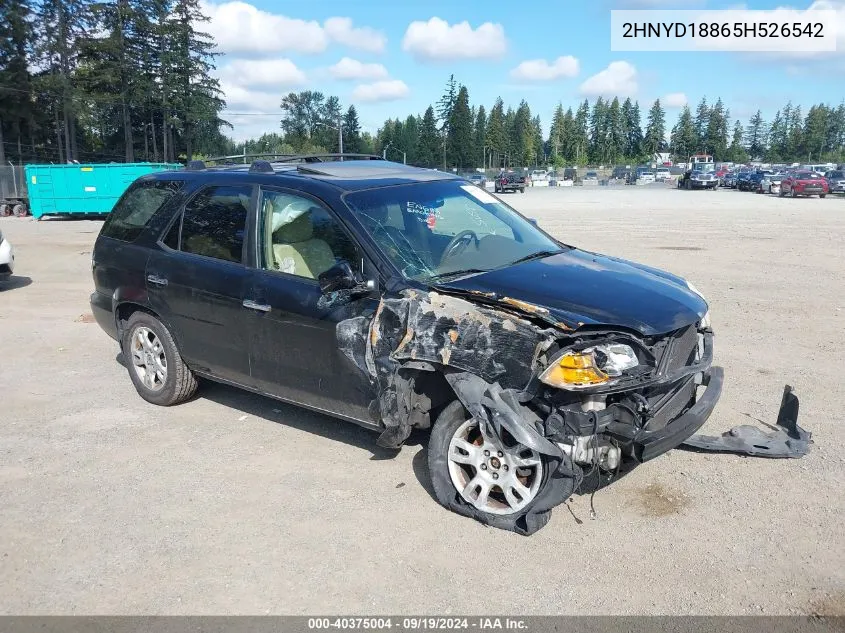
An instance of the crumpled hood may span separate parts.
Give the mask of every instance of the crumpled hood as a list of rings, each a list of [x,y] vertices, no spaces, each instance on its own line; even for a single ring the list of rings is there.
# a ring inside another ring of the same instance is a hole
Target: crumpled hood
[[[705,314],[708,305],[698,294],[690,290],[682,278],[650,267],[603,255],[572,249],[562,253],[443,284],[443,288],[488,295],[487,300],[510,298],[547,309],[552,318],[574,328],[584,325],[598,324],[631,328],[645,335],[662,334],[696,322]]]

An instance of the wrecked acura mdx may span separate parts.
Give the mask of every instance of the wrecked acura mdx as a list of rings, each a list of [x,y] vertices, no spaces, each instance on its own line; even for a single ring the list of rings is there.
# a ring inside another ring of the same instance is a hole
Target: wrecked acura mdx
[[[713,364],[713,339],[707,302],[690,283],[669,273],[563,244],[483,189],[449,174],[363,157],[308,156],[211,169],[202,164],[141,178],[127,191],[105,223],[94,250],[92,307],[98,323],[119,342],[131,378],[141,397],[168,406],[192,397],[199,376],[231,384],[379,430],[378,445],[398,450],[414,429],[429,429],[428,466],[436,497],[444,507],[496,527],[530,535],[547,523],[551,509],[579,491],[587,475],[611,475],[679,446],[705,422],[719,400],[724,372]]]

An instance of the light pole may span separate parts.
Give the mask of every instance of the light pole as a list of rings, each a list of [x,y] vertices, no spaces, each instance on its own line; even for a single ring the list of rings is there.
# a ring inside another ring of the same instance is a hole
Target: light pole
[[[342,120],[339,116],[337,121],[338,125],[336,126],[330,124],[325,122],[318,122],[318,125],[322,125],[329,128],[337,130],[338,134],[338,140],[339,154],[343,154],[343,143],[342,132],[343,124]]]
[[[392,146],[392,142],[385,147],[383,154],[383,157],[386,161],[387,151],[389,149],[393,149],[398,152],[402,151],[401,152],[403,155],[403,164],[407,164],[406,159],[406,152],[393,147]]]
[[[387,158],[387,150],[392,146],[392,142],[389,142],[387,146],[383,149],[383,160],[386,160]]]

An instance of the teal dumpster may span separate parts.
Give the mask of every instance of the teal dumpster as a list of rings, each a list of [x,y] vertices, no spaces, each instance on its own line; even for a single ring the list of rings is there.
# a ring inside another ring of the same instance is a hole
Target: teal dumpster
[[[35,219],[47,215],[66,215],[107,214],[131,183],[139,177],[157,171],[181,169],[182,165],[163,163],[112,163],[106,164],[26,165],[25,172],[30,210]]]

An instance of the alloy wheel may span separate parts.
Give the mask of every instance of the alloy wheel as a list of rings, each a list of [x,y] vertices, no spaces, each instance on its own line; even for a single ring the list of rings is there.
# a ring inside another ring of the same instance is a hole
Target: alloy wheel
[[[480,511],[497,515],[513,514],[528,506],[535,498],[540,489],[543,477],[543,466],[539,453],[520,444],[508,435],[503,439],[485,433],[477,421],[469,419],[457,428],[449,444],[448,465],[451,481],[463,499]]]
[[[167,361],[163,345],[155,333],[144,325],[134,331],[131,338],[131,352],[134,371],[145,387],[152,391],[160,391],[164,386],[167,379]]]

